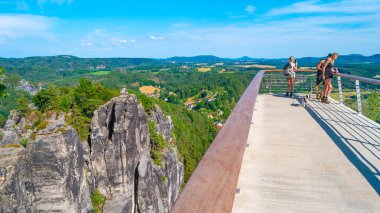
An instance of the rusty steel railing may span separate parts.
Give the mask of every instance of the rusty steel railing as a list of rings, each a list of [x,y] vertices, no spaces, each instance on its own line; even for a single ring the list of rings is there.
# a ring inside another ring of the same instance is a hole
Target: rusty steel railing
[[[231,113],[224,126],[214,140],[200,162],[181,193],[170,210],[171,213],[204,213],[213,212],[217,213],[226,212],[231,212],[233,204],[241,166],[250,128],[254,111],[256,100],[259,93],[262,80],[265,73],[279,73],[283,70],[263,70],[258,72],[240,99]],[[344,74],[338,74],[338,85],[342,77],[357,81],[361,81],[378,85],[380,85],[380,81],[361,77]],[[298,73],[302,72],[309,73],[316,72],[316,70],[299,70]],[[356,86],[358,94],[360,100],[360,88],[358,82]],[[342,92],[341,85],[339,91]]]

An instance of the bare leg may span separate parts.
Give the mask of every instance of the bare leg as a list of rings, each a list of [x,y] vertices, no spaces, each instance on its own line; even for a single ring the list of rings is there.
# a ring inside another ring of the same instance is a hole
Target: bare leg
[[[288,77],[287,80],[287,92],[290,92],[291,90],[291,78]]]
[[[329,78],[331,79],[326,79],[325,82],[325,88],[326,86],[324,97],[325,95],[326,100],[324,100],[328,103],[329,103],[328,98],[330,93],[328,92],[331,92],[332,87],[331,84],[331,80],[333,79]]]
[[[291,91],[293,94],[294,90],[294,86],[295,78],[292,78],[290,79],[291,83]]]
[[[331,96],[330,95],[333,89],[331,82],[330,80],[329,89],[327,95],[327,96]]]
[[[325,80],[325,82],[323,86],[322,93],[322,97],[325,97],[326,96],[326,92],[328,88],[328,86],[327,81],[329,80]]]

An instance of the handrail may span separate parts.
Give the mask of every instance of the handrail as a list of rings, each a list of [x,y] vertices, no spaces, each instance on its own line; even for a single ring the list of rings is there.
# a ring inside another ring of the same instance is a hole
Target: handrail
[[[356,76],[342,73],[338,73],[337,76],[339,76],[353,80],[358,80],[362,82],[378,85],[380,85],[380,80],[373,79],[364,77]]]
[[[259,93],[260,85],[265,72],[263,69],[255,76],[235,107],[226,122],[224,126],[214,140],[200,162],[173,206],[170,211],[172,213],[192,213],[197,212],[201,213],[210,212],[231,212],[235,195],[239,174],[251,124],[254,109],[257,97]]]

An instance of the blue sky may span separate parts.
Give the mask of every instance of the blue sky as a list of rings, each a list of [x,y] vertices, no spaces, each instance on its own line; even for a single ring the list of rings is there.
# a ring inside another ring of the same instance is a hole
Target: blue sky
[[[173,56],[187,56],[211,54],[223,57],[239,57],[244,56],[270,58],[293,56],[297,57],[310,56],[321,56],[333,51],[345,54],[357,53],[367,55],[380,53],[380,0],[323,0],[290,1],[268,0],[264,1],[252,0],[208,0],[162,0],[54,0],[0,0],[0,57],[18,57],[68,54],[83,57],[148,57],[161,58]]]

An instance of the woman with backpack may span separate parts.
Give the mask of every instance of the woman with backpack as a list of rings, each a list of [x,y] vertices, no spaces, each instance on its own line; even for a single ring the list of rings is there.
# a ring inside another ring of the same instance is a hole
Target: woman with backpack
[[[285,64],[284,70],[284,74],[287,78],[287,91],[285,96],[288,96],[293,97],[294,88],[295,72],[297,69],[297,62],[296,62],[294,57],[292,55],[289,59],[289,61],[286,66]]]
[[[336,59],[337,59],[339,55],[336,52],[332,54],[332,57],[327,60],[324,65],[323,68],[322,72],[323,78],[325,81],[325,83],[322,94],[322,100],[321,98],[322,103],[324,103],[329,104],[330,102],[328,99],[332,90],[333,89],[332,84],[333,75],[339,72],[337,68],[334,68],[334,63]]]

